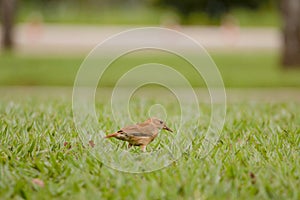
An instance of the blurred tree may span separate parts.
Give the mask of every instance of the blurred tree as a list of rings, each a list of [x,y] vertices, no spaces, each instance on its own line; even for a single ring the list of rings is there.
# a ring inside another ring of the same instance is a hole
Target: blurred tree
[[[156,5],[165,6],[173,8],[177,11],[184,17],[188,17],[191,13],[196,12],[205,12],[210,18],[214,18],[219,19],[227,12],[231,9],[237,7],[242,7],[250,9],[256,9],[263,5],[270,3],[273,0],[243,0],[245,1],[237,0],[183,0],[152,0]]]
[[[2,23],[2,45],[5,50],[11,50],[13,46],[13,32],[14,18],[16,6],[16,0],[0,0],[0,8]]]
[[[283,66],[288,67],[293,67],[297,66],[300,67],[300,0],[281,0],[280,5],[283,21],[283,43],[282,62]]]

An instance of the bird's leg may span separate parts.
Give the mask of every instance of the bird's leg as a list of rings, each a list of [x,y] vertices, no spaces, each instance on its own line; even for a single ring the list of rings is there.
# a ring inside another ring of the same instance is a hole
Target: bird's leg
[[[129,150],[132,146],[132,144],[128,143],[128,148]]]
[[[141,145],[140,148],[142,152],[146,152],[146,145]]]

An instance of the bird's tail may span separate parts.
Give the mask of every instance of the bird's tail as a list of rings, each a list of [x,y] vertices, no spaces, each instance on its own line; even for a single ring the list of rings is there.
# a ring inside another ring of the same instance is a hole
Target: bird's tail
[[[116,133],[109,134],[104,137],[107,138],[116,137],[119,133],[116,132]]]

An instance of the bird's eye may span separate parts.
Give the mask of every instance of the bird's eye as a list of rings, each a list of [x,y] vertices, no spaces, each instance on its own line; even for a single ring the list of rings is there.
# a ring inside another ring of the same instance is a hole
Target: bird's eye
[[[163,121],[160,121],[160,124],[163,124]]]

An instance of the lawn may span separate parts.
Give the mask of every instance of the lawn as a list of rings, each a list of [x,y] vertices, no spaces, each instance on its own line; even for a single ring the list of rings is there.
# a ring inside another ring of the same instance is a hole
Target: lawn
[[[0,107],[0,199],[47,199],[51,198],[66,199],[212,199],[299,199],[300,172],[299,168],[300,162],[299,154],[300,138],[300,103],[246,103],[228,104],[226,122],[218,143],[207,156],[201,150],[202,141],[200,137],[196,137],[190,146],[180,158],[164,169],[150,173],[134,174],[118,172],[106,166],[89,152],[93,147],[80,141],[73,122],[72,113],[72,107],[70,101],[57,98],[49,99],[43,101],[34,97],[22,100],[14,99],[1,99]],[[99,119],[99,127],[108,132],[117,130],[120,124],[116,124],[112,119],[108,111],[109,105],[98,102],[97,106]],[[151,102],[134,100],[132,104],[132,112],[139,121],[144,120],[143,111]],[[201,121],[206,124],[210,112],[209,105],[203,103],[199,105],[202,113]],[[178,105],[170,101],[167,107],[167,112],[177,116],[172,110]],[[172,120],[175,116],[171,116],[168,122],[171,127],[176,127],[176,120]],[[149,152],[164,147],[150,144]],[[162,133],[156,140],[161,141],[168,134]],[[111,141],[119,144],[118,148],[126,148],[121,142]],[[188,132],[194,131],[192,126],[183,131]],[[128,123],[125,118],[121,123]],[[140,154],[137,148],[134,153]]]
[[[279,61],[279,55],[274,52],[231,52],[226,53],[222,52],[212,52],[211,55],[221,73],[223,79],[226,87],[300,87],[300,70],[282,70]],[[6,55],[2,54],[0,57],[0,86],[13,85],[17,86],[21,85],[30,86],[40,85],[53,86],[72,86],[78,70],[85,56],[34,56]],[[155,62],[167,65],[177,70],[187,78],[194,87],[206,87],[201,77],[197,76],[191,65],[179,57],[162,52],[153,51],[147,51],[143,52],[136,52],[122,57],[113,62],[105,73],[101,80],[101,85],[110,87],[115,85],[116,81],[128,70],[138,65],[142,64]]]
[[[79,139],[82,133],[75,128],[70,90],[84,56],[35,56],[7,55],[1,54],[0,59],[0,84],[1,88],[0,113],[0,199],[131,199],[300,199],[299,189],[300,181],[300,159],[299,155],[300,141],[300,103],[291,99],[275,103],[242,100],[227,103],[226,123],[215,146],[207,153],[203,146],[204,142],[203,137],[210,121],[211,107],[203,98],[199,105],[200,116],[194,118],[199,124],[187,124],[178,132],[180,112],[178,102],[154,92],[157,88],[153,87],[140,89],[152,89],[147,93],[138,90],[131,99],[129,106],[133,119],[138,122],[145,120],[150,106],[157,103],[164,105],[168,115],[167,124],[176,131],[173,135],[163,132],[147,147],[148,153],[171,148],[170,143],[179,134],[194,134],[195,136],[191,144],[183,151],[182,156],[163,169],[147,173],[125,173],[111,169],[103,158],[109,158],[112,154],[105,153],[96,158],[92,152],[97,151],[103,138],[98,132],[92,133],[94,144]],[[226,86],[243,89],[260,87],[266,88],[289,87],[300,87],[300,70],[283,71],[280,67],[278,54],[273,52],[213,52],[212,56],[220,71]],[[187,62],[175,56],[152,52],[143,52],[127,55],[118,59],[108,68],[100,82],[101,86],[112,87],[123,74],[134,66],[155,61],[172,67],[187,77],[191,84],[196,87],[205,87],[204,83]],[[96,96],[96,113],[99,118],[95,125],[105,134],[112,133],[130,122],[128,117],[120,117],[117,123],[112,116],[110,104],[101,95],[108,95],[100,92],[100,96]],[[47,87],[41,87],[43,94],[19,87],[14,88],[6,86],[70,86],[56,95],[47,91]],[[108,141],[116,151],[127,150],[123,141],[112,140]],[[137,147],[129,150],[133,155],[144,156]],[[188,110],[188,106],[183,108],[193,116],[198,115],[197,110]],[[124,115],[125,110],[117,110],[120,116]],[[127,165],[136,166],[134,162]],[[126,105],[122,101],[119,106]]]

